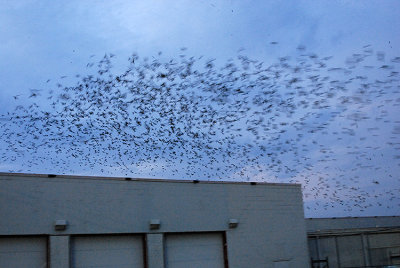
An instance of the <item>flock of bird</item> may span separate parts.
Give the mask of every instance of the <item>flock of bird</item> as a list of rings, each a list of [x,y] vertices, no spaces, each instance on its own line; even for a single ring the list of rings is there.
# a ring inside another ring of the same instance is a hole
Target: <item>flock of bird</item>
[[[381,198],[390,199],[392,206],[400,207],[400,181],[397,173],[400,169],[400,119],[396,119],[396,113],[400,112],[399,57],[389,58],[382,52],[376,52],[369,46],[364,46],[339,66],[333,57],[321,57],[299,46],[296,56],[279,58],[271,64],[249,58],[241,52],[234,58],[223,62],[202,57],[189,57],[183,48],[178,57],[166,60],[160,52],[156,57],[142,59],[136,54],[132,55],[125,70],[114,73],[112,54],[107,54],[97,63],[87,63],[88,74],[75,76],[75,84],[63,85],[60,81],[50,90],[31,89],[27,96],[14,95],[15,109],[0,116],[0,138],[6,146],[0,149],[0,156],[3,163],[21,162],[25,172],[42,165],[53,166],[53,173],[74,173],[78,170],[94,171],[99,175],[122,174],[133,177],[145,174],[192,179],[227,180],[234,179],[254,181],[303,183],[305,199],[325,200],[319,204],[326,209],[332,206],[343,206],[344,210],[363,210],[371,206],[381,205]],[[376,178],[376,173],[386,178]]]

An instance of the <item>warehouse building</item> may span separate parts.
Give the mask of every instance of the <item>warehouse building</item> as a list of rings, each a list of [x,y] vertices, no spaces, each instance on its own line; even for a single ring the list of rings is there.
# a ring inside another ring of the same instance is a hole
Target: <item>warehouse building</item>
[[[154,268],[159,267],[210,267],[214,268],[241,267],[274,267],[278,268],[299,267],[310,267],[301,189],[299,184],[244,183],[188,181],[70,176],[14,174],[0,173],[0,267],[136,267]]]
[[[328,268],[373,267],[379,268],[384,267],[400,267],[400,216],[394,216],[392,217],[372,217],[350,218],[330,218],[306,219],[309,248],[312,267],[317,268]]]

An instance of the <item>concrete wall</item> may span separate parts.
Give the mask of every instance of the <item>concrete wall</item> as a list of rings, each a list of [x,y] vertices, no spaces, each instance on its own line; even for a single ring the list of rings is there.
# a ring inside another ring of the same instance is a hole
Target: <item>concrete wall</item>
[[[13,236],[44,235],[50,237],[50,263],[62,263],[52,267],[68,267],[70,238],[79,235],[93,235],[140,234],[146,237],[146,254],[148,267],[163,267],[164,236],[169,233],[216,232],[223,234],[226,243],[225,254],[229,267],[266,267],[309,267],[309,261],[301,192],[300,185],[276,184],[225,183],[180,181],[146,180],[126,180],[122,178],[109,178],[64,176],[50,177],[38,175],[23,175],[0,174],[0,236],[6,237]],[[65,220],[67,224],[66,230],[56,230],[54,224],[58,220]],[[159,229],[150,229],[151,220],[160,220]],[[229,228],[229,219],[236,219],[239,223],[236,228]]]
[[[310,256],[314,260],[327,260],[330,268],[343,267],[381,267],[391,265],[400,265],[400,217],[363,217],[359,218],[340,218],[306,219]],[[325,267],[323,266],[318,266],[316,262],[314,267]]]

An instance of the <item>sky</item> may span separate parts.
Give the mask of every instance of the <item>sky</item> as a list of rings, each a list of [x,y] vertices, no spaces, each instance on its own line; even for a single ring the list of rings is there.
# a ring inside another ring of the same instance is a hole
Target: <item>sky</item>
[[[74,83],[74,74],[89,74],[87,63],[99,61],[107,52],[115,55],[113,65],[116,70],[125,70],[129,56],[134,52],[144,57],[158,57],[158,52],[162,51],[161,60],[179,57],[182,47],[187,48],[186,54],[198,57],[214,58],[220,63],[238,55],[238,51],[243,51],[249,57],[268,64],[276,63],[279,58],[287,56],[295,57],[299,55],[299,46],[304,46],[307,51],[323,56],[332,56],[330,66],[343,66],[348,57],[363,50],[371,48],[382,64],[391,64],[390,59],[400,56],[400,2],[396,0],[362,1],[173,1],[62,1],[48,1],[20,0],[22,1],[0,1],[0,115],[14,110],[16,105],[30,103],[31,89],[49,90],[61,81],[63,84]],[[381,114],[382,120],[369,121],[356,126],[356,140],[343,138],[339,142],[336,137],[324,134],[314,137],[321,143],[329,146],[312,150],[306,156],[314,160],[312,166],[305,166],[290,178],[264,168],[262,172],[254,172],[252,166],[243,165],[240,172],[229,174],[225,180],[241,181],[248,177],[253,181],[276,182],[297,182],[306,185],[303,189],[306,217],[315,217],[400,215],[399,118],[397,120],[399,93],[395,91],[387,95],[381,102],[360,106],[354,106],[354,111],[371,116]],[[24,165],[28,158],[34,158],[38,155],[30,155],[20,158],[1,158],[0,172],[54,173],[59,172],[48,162],[34,168]],[[186,178],[186,173],[172,173],[164,169],[153,172],[155,167],[149,164],[136,167],[135,174],[127,174],[116,169],[107,175],[141,177],[153,177],[173,179]],[[328,114],[319,119],[329,121],[330,132],[341,132],[356,114],[341,110],[340,104],[331,109],[337,115],[331,120]],[[66,168],[68,174],[85,175],[103,175],[99,166],[92,167],[75,165]],[[320,159],[322,150],[331,150],[336,160],[328,164]],[[381,80],[380,70],[371,71],[360,68],[360,74]],[[370,155],[357,154],[357,148],[370,149]],[[350,203],[355,205],[353,210],[344,209],[340,202]],[[7,151],[6,141],[1,141],[0,150],[3,154]],[[46,105],[46,99],[35,101],[40,105]],[[198,179],[213,179],[198,173]],[[399,81],[394,81],[391,86],[398,87]],[[358,195],[361,202],[354,201]],[[288,136],[296,134],[289,131]],[[398,65],[392,71],[398,71]]]

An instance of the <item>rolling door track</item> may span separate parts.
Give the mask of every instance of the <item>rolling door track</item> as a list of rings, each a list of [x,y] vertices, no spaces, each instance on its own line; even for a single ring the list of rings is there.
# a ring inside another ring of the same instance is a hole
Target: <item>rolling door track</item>
[[[167,268],[184,268],[191,267],[195,268],[199,267],[204,268],[224,268],[224,260],[223,237],[223,233],[195,233],[191,234],[169,234],[165,236],[165,259]]]
[[[73,237],[71,242],[72,258],[72,267],[75,268],[102,267],[134,268],[139,267],[144,267],[144,263],[143,240],[142,236],[81,236],[79,237]]]

